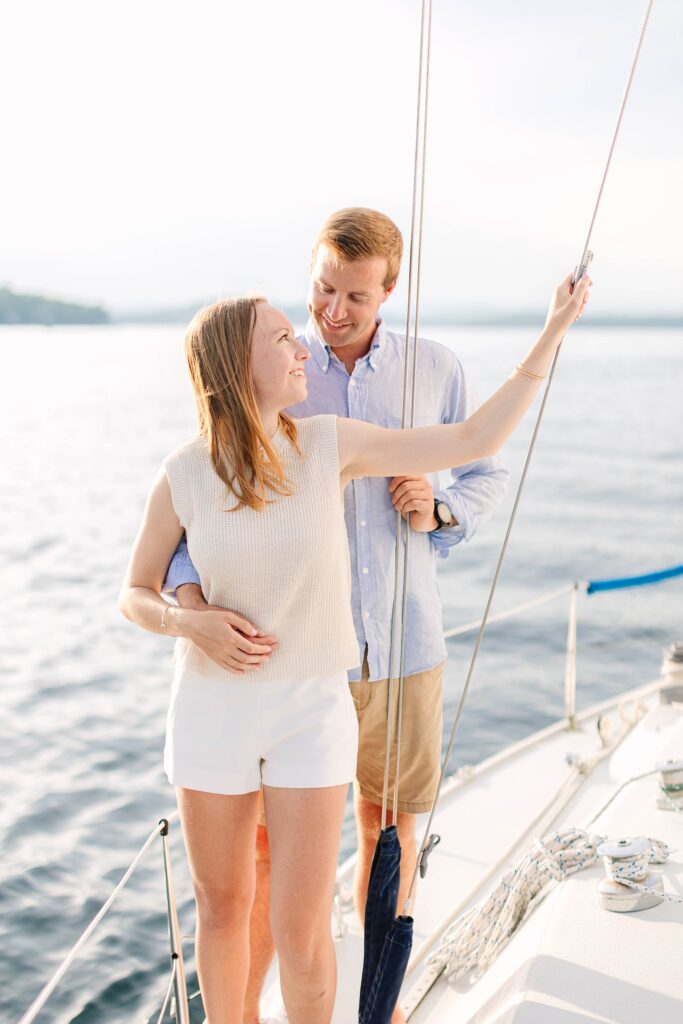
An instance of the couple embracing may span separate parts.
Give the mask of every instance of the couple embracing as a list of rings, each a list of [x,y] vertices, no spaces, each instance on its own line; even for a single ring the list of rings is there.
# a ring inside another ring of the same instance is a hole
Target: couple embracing
[[[561,339],[587,302],[590,280],[558,286],[539,339],[498,391],[477,410],[459,362],[445,347],[421,340],[415,430],[400,430],[404,339],[386,329],[378,310],[396,285],[402,250],[400,231],[384,214],[355,207],[330,216],[314,244],[308,305],[311,317],[304,338],[297,338],[287,318],[264,299],[238,297],[198,312],[186,334],[185,351],[198,409],[199,435],[167,457],[151,491],[122,590],[121,611],[145,629],[178,637],[165,754],[165,770],[176,789],[197,903],[196,961],[208,1024],[256,1024],[258,997],[275,946],[279,956],[282,993],[290,1024],[326,1024],[333,1013],[336,966],[329,920],[347,786],[354,778],[359,844],[355,902],[362,919],[371,859],[379,830],[386,727],[395,512],[411,513],[412,540],[402,742],[401,798],[396,819],[403,853],[401,902],[415,859],[414,816],[430,807],[439,774],[444,647],[434,559],[471,534],[502,497],[506,474],[493,458],[531,404]],[[451,469],[451,485],[434,493],[428,474]],[[160,594],[165,586],[177,590],[179,607],[167,604]]]

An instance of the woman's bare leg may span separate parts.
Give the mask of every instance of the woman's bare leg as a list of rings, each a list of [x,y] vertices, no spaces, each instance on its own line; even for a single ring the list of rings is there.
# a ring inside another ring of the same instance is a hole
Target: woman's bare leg
[[[177,794],[197,905],[196,960],[207,1024],[237,1024],[241,1023],[249,965],[249,918],[254,895],[255,875],[254,853],[258,792],[235,796],[226,796],[179,788]]]
[[[245,999],[245,1008],[242,1024],[258,1024],[260,1017],[260,1001],[266,977],[275,954],[275,949],[270,928],[270,858],[267,829],[262,824],[257,827],[256,850],[256,891],[250,919],[250,967]]]
[[[336,960],[331,931],[331,915],[340,836],[348,785],[310,789],[288,789],[264,787],[271,861],[271,928],[279,956],[282,993],[290,1024],[329,1024],[333,1010],[336,988]]]

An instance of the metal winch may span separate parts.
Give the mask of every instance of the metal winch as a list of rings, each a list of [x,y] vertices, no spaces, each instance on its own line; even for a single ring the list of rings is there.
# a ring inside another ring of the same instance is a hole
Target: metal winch
[[[598,888],[601,905],[607,910],[617,912],[633,912],[651,908],[662,902],[663,882],[660,876],[649,871],[649,858],[652,847],[651,841],[645,837],[637,837],[605,841],[598,847],[597,852],[603,859],[607,875],[599,884]],[[649,890],[645,893],[642,888]]]

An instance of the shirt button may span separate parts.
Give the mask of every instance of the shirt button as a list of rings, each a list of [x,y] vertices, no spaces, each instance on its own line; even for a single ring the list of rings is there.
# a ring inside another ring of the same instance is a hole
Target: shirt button
[[[364,575],[369,573],[369,571],[368,567],[363,567],[362,571]]]
[[[369,618],[370,613],[366,611],[365,613],[364,611],[364,618],[367,619]]]
[[[366,521],[365,520],[361,520],[360,522],[360,526],[363,527],[367,526],[366,525]]]

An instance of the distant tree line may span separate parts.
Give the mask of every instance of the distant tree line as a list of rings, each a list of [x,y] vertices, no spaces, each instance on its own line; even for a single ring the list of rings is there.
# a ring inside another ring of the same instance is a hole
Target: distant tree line
[[[7,288],[0,288],[0,324],[31,324],[48,325],[71,324],[105,324],[110,322],[110,317],[106,310],[99,306],[87,306],[65,302],[36,295],[18,294]]]

